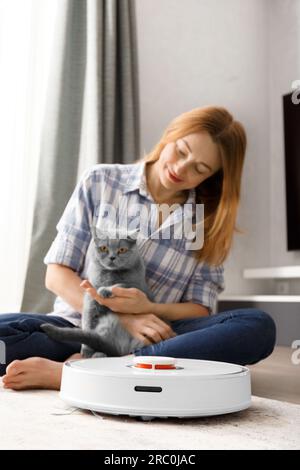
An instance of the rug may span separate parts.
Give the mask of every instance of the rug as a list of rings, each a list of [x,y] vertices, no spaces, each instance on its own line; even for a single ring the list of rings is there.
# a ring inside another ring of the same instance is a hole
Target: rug
[[[213,417],[181,419],[177,418],[157,419],[145,423],[137,418],[94,413],[69,406],[60,399],[58,392],[47,390],[14,391],[3,388],[0,378],[0,449],[106,449],[110,450],[137,449],[191,449],[195,450],[208,449],[300,449],[300,405],[253,396],[251,407],[244,411]]]

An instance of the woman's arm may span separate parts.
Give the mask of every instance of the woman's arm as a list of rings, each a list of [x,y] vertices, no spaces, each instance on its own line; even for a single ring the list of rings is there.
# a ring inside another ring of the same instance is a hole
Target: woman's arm
[[[193,317],[197,317],[208,316],[209,314],[208,308],[202,305],[189,302],[184,302],[182,303],[165,303],[167,304],[159,303],[152,303],[152,312],[160,318],[173,321]]]
[[[75,271],[68,267],[63,265],[51,263],[47,268],[45,282],[46,288],[62,298],[77,311],[82,313],[83,305],[83,298],[85,290],[80,285],[82,280]],[[162,340],[167,339],[176,335],[168,324],[153,315],[145,315],[119,314],[116,312],[122,324],[132,335],[141,340],[147,345],[158,342]]]
[[[75,271],[68,267],[63,265],[52,263],[48,265],[46,273],[45,284],[46,288],[62,298],[71,306],[78,312],[82,313],[83,305],[83,299],[85,290],[79,286],[82,280]]]
[[[83,305],[83,297],[86,289],[80,287],[82,280],[75,271],[68,267],[63,265],[50,263],[47,268],[45,282],[46,288],[62,298],[77,311],[82,313]],[[151,313],[162,319],[171,320],[176,320],[193,317],[206,316],[208,315],[208,309],[201,305],[190,302],[176,303],[166,303],[166,304],[151,302],[149,311],[144,313]],[[109,299],[102,299],[102,303],[110,303]],[[123,303],[126,299],[122,299]]]
[[[131,313],[135,315],[144,314],[153,314],[162,319],[169,320],[178,320],[191,317],[208,316],[209,314],[208,308],[200,304],[189,301],[178,303],[157,303],[150,301],[145,293],[138,289],[134,288],[126,288],[115,286],[113,286],[111,290],[113,297],[106,297],[100,296],[95,288],[91,285],[89,281],[83,280],[81,286],[98,302],[106,306],[116,313],[124,314]]]

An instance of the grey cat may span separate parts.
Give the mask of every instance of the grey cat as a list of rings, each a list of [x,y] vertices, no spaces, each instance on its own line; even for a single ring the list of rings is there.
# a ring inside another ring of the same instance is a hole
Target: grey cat
[[[146,294],[149,300],[153,301],[153,296],[145,281],[145,266],[136,244],[137,230],[126,231],[116,228],[115,232],[105,231],[92,227],[91,231],[93,240],[91,254],[91,268],[89,274],[89,280],[99,294],[106,298],[112,296],[111,286],[117,286],[127,288],[137,287]],[[122,325],[118,316],[107,307],[98,303],[89,294],[85,292],[83,303],[82,328],[62,328],[46,323],[42,324],[40,328],[55,340],[64,342],[69,341],[82,343],[81,353],[84,358],[97,357],[118,357],[132,353],[136,349],[146,345],[132,336]]]

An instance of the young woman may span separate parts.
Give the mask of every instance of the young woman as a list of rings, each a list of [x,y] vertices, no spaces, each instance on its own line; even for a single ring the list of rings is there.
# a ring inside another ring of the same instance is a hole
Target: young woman
[[[206,106],[181,114],[171,122],[150,154],[131,164],[98,164],[87,170],[76,187],[57,226],[58,233],[44,260],[47,266],[45,286],[57,295],[53,311],[49,314],[14,313],[0,315],[0,339],[6,343],[6,365],[0,365],[4,387],[15,389],[38,388],[60,389],[63,362],[69,358],[79,358],[80,344],[55,342],[40,330],[40,325],[46,321],[59,326],[80,326],[83,297],[85,289],[100,302],[108,306],[118,315],[124,327],[145,344],[143,348],[133,351],[133,355],[154,355],[222,361],[246,365],[253,364],[270,355],[274,348],[276,333],[274,321],[268,314],[260,310],[247,308],[216,313],[218,295],[224,288],[223,263],[229,253],[234,233],[239,202],[242,170],[246,147],[246,136],[242,125],[233,119],[232,115],[222,107]],[[151,237],[140,244],[140,250],[145,261],[147,280],[155,299],[153,303],[140,290],[115,288],[114,298],[104,299],[97,295],[94,287],[89,284],[87,276],[89,262],[90,226],[99,222],[105,226],[105,204],[117,206],[122,196],[127,203],[129,221],[134,220],[133,208],[139,205],[150,208],[157,204],[178,205],[174,213],[165,218],[157,211],[157,219],[150,223],[153,234],[174,226],[175,216],[182,207],[204,204],[204,245],[196,250],[186,248],[186,239]],[[170,326],[163,320],[171,320]]]

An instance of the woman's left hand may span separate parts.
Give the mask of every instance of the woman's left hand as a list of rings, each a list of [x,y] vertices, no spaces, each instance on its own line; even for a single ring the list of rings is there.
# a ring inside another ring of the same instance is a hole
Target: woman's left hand
[[[152,302],[148,298],[146,294],[140,290],[136,288],[123,288],[116,286],[112,286],[112,291],[113,297],[109,298],[105,298],[97,293],[97,290],[93,287],[89,281],[83,280],[80,285],[80,287],[84,288],[98,303],[107,306],[111,310],[118,313],[141,314],[152,313]]]

